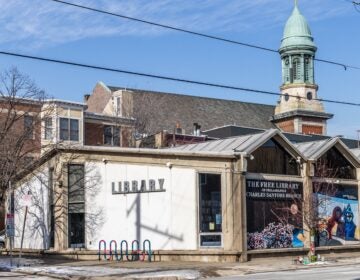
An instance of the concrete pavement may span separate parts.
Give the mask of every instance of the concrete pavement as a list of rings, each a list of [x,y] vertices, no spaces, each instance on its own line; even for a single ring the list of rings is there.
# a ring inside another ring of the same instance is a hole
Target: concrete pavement
[[[207,278],[238,279],[305,279],[307,280],[319,278],[328,280],[335,275],[340,272],[348,274],[351,280],[360,279],[360,256],[354,254],[346,257],[337,257],[337,255],[327,258],[328,262],[319,265],[307,266],[297,264],[293,264],[292,259],[288,258],[275,258],[259,259],[246,263],[206,263],[184,262],[126,262],[104,261],[80,261],[52,259],[40,259],[28,258],[25,266],[16,267],[10,269],[6,264],[9,258],[0,258],[0,266],[5,270],[9,270],[17,275],[23,275],[18,279],[50,279],[54,278],[61,279],[104,279],[190,279]],[[14,278],[11,273],[5,277]],[[301,278],[303,275],[308,275],[304,278]],[[348,279],[342,277],[342,280]],[[314,277],[318,275],[321,277]]]
[[[272,272],[249,274],[251,275],[238,275],[225,277],[215,278],[218,280],[276,280],[286,280],[290,279],[295,280],[310,280],[315,279],[338,280],[360,280],[360,265],[349,265],[351,266],[339,267],[334,267],[318,268],[314,267],[310,269],[291,271]]]

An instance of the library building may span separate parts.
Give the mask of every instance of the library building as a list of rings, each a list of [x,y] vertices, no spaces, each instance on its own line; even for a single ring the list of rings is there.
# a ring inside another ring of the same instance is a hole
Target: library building
[[[304,252],[310,249],[311,229],[316,229],[315,243],[318,248],[360,248],[358,194],[360,162],[354,153],[338,138],[296,144],[292,144],[279,130],[271,129],[264,132],[165,149],[144,149],[103,147],[61,148],[48,153],[31,171],[23,175],[14,192],[15,230],[15,247],[19,249],[25,210],[23,203],[25,197],[31,196],[25,226],[23,247],[27,249],[44,250],[50,253],[78,254],[84,257],[96,257],[100,246],[102,251],[114,239],[118,245],[123,239],[130,244],[135,239],[141,244],[146,240],[150,241],[153,254],[161,259],[242,261],[258,254]]]

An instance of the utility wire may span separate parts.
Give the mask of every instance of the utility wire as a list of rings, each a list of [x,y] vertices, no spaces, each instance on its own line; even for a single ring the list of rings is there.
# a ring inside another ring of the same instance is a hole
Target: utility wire
[[[98,9],[91,7],[73,3],[61,0],[49,0],[51,1],[70,6],[90,11],[112,16],[125,19],[163,28],[171,30],[185,33],[197,36],[215,40],[224,42],[232,44],[240,45],[246,47],[253,48],[274,53],[278,53],[277,50],[257,45],[242,42],[224,38],[216,36],[198,32],[193,31],[181,28],[163,24],[132,17],[121,14]],[[328,60],[315,58],[316,61],[339,66],[343,67],[345,70],[350,69],[360,70],[360,67],[346,64],[339,62]]]
[[[250,92],[258,94],[270,95],[275,96],[282,96],[282,94],[277,92],[268,91],[242,87],[223,84],[192,80],[180,78],[145,73],[139,72],[101,66],[87,64],[56,59],[28,55],[17,53],[12,52],[0,51],[0,54],[3,55],[21,58],[34,60],[59,64],[85,68],[90,69],[99,70],[118,73],[138,76],[150,78],[170,81],[191,84],[218,88],[239,91]],[[356,106],[360,107],[360,103],[356,103],[352,102],[336,100],[326,99],[322,99],[314,98],[313,100],[344,105]],[[293,97],[299,99],[305,99],[307,98],[294,95],[289,95],[289,97]]]

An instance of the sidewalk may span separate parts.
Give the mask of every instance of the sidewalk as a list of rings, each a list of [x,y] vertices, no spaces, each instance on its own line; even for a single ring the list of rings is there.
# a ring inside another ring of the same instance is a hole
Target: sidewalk
[[[105,261],[74,261],[55,259],[23,259],[19,267],[9,267],[9,258],[0,257],[0,270],[33,275],[39,275],[52,277],[60,279],[92,279],[193,279],[213,277],[232,276],[237,276],[257,273],[279,271],[285,271],[318,267],[348,266],[349,265],[360,264],[360,257],[355,255],[344,257],[336,257],[336,255],[330,257],[323,263],[307,265],[293,264],[292,259],[288,258],[272,258],[255,260],[245,263],[206,263],[184,262],[127,262]]]

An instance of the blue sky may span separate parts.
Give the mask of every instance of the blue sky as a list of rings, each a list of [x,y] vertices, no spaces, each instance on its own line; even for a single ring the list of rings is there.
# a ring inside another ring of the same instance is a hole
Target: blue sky
[[[273,91],[278,91],[281,83],[280,59],[278,55],[179,33],[60,5],[48,0],[0,0],[1,11],[0,18],[0,49],[6,51],[15,51],[32,55],[36,55],[149,73]],[[284,25],[293,7],[292,0],[134,0],[68,0],[72,2],[87,5],[132,16],[277,49],[279,47]],[[0,70],[15,66],[32,77],[40,87],[44,88],[51,97],[81,102],[84,94],[89,93],[98,81],[102,81],[109,85],[129,87],[269,104],[276,104],[277,97],[203,87],[136,77],[0,56]],[[360,66],[360,15],[347,0],[300,0],[299,5],[302,12],[308,20],[318,48],[317,57]],[[320,97],[328,99],[347,100],[360,103],[359,70],[344,71],[342,68],[321,63],[316,63],[316,74]],[[360,107],[354,107],[331,104],[325,104],[326,110],[336,115],[329,123],[327,132],[331,135],[343,135],[353,138],[357,137],[356,130],[360,129]]]

